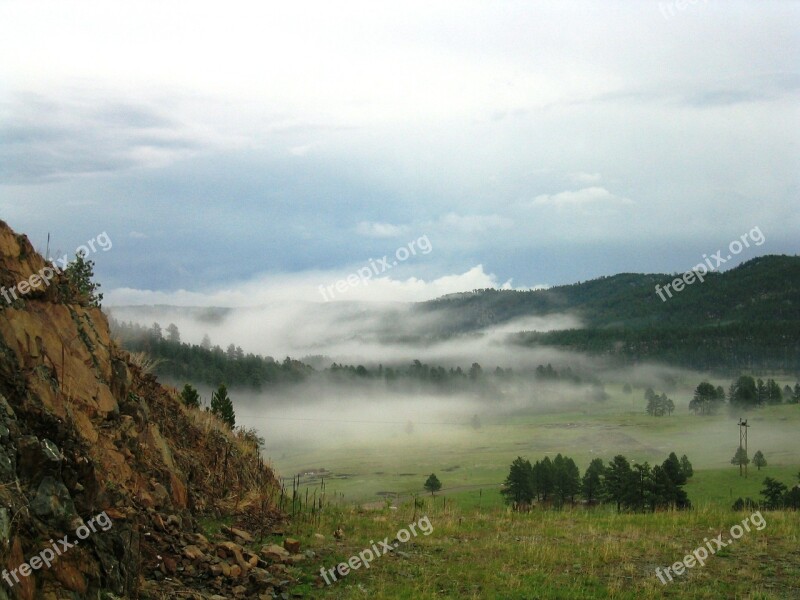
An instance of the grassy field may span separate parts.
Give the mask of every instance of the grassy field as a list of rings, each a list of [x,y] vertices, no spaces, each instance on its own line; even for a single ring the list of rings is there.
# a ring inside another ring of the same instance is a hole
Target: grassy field
[[[625,395],[619,387],[607,386],[611,399],[564,411],[524,412],[482,420],[481,428],[416,426],[410,435],[400,428],[377,444],[353,437],[340,444],[288,452],[276,463],[282,475],[324,470],[327,507],[315,525],[296,519],[294,534],[317,554],[314,559],[297,567],[307,596],[327,598],[415,599],[422,598],[492,598],[515,599],[554,598],[732,598],[769,599],[800,598],[800,519],[796,513],[764,512],[766,527],[751,531],[666,585],[659,581],[655,569],[668,567],[719,534],[728,539],[730,527],[751,514],[731,511],[731,505],[738,496],[758,499],[766,475],[793,485],[800,470],[800,405],[766,407],[748,415],[750,456],[761,449],[770,464],[759,472],[752,464],[746,479],[729,462],[738,444],[738,417],[725,410],[715,417],[698,417],[687,412],[689,389],[674,394],[676,414],[658,419],[644,415],[641,391]],[[503,503],[498,490],[512,460],[519,454],[532,460],[560,452],[573,457],[582,471],[595,456],[608,460],[620,452],[632,461],[661,463],[671,451],[689,456],[696,472],[686,488],[694,507],[691,511],[648,514],[616,514],[611,507],[569,508],[559,511],[535,509],[529,514],[513,514]],[[389,554],[327,586],[319,575],[320,568],[329,569],[388,537],[389,541],[423,515],[427,515],[434,530],[428,535],[416,535]],[[321,494],[321,475],[312,473],[302,477],[301,494]],[[421,490],[429,473],[435,472],[445,487],[434,499]],[[340,526],[345,537],[338,541],[330,534]]]
[[[728,541],[731,527],[750,516],[750,512],[737,513],[712,506],[686,512],[667,512],[643,515],[617,514],[608,509],[545,511],[518,514],[496,507],[479,511],[428,498],[415,512],[412,501],[396,508],[371,511],[348,506],[328,511],[319,527],[299,527],[299,539],[317,555],[300,569],[308,596],[326,598],[416,599],[425,598],[525,599],[544,598],[744,598],[777,599],[800,598],[800,521],[796,513],[762,512],[764,521],[752,519],[763,528],[751,530],[707,558],[704,566],[697,565],[663,585],[654,571],[674,564],[718,534]],[[328,573],[329,586],[320,578],[320,568],[330,569],[376,544],[381,552],[380,539],[392,543],[399,531],[418,521],[424,514],[432,525],[428,536],[419,530],[395,550],[375,558],[368,569],[361,567],[336,581]],[[329,533],[339,526],[345,533],[344,539],[336,541]],[[325,539],[313,536],[320,531]]]
[[[748,414],[750,457],[759,449],[767,456],[768,466],[759,472],[750,464],[748,480],[740,477],[730,462],[738,444],[738,417],[724,409],[714,417],[698,417],[688,412],[689,389],[674,395],[677,409],[674,415],[656,418],[644,414],[641,391],[623,395],[621,387],[607,386],[611,397],[607,402],[590,404],[569,412],[522,412],[493,419],[485,417],[479,430],[468,425],[443,427],[418,425],[410,435],[400,430],[379,443],[351,438],[340,444],[288,452],[274,464],[281,475],[328,470],[324,475],[327,493],[351,502],[376,502],[387,496],[404,498],[423,491],[422,486],[429,473],[436,473],[443,485],[443,493],[466,506],[477,504],[479,497],[486,506],[499,503],[496,492],[514,458],[519,455],[534,460],[561,452],[574,458],[582,472],[595,456],[609,461],[615,454],[624,454],[630,461],[661,463],[671,451],[689,456],[697,473],[686,490],[695,504],[711,503],[728,507],[738,496],[757,498],[765,476],[777,477],[786,483],[796,482],[800,464],[800,405],[769,406]],[[313,473],[302,477],[303,490],[319,491],[321,476]]]

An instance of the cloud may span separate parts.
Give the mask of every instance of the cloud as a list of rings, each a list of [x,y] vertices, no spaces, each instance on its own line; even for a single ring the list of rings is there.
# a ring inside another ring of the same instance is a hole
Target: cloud
[[[408,232],[408,227],[403,225],[395,225],[387,223],[361,221],[356,227],[356,232],[360,235],[373,238],[395,238]]]
[[[569,176],[572,181],[577,184],[584,184],[582,185],[599,183],[602,179],[602,176],[598,173],[578,172],[576,173],[571,173]]]
[[[205,291],[195,291],[182,289],[173,291],[160,291],[120,287],[106,292],[104,302],[110,306],[119,305],[165,304],[183,306],[211,306],[244,307],[280,302],[326,302],[320,291],[320,286],[325,287],[345,278],[355,270],[331,271],[312,271],[290,274],[268,274],[259,276],[249,281]],[[494,274],[485,272],[483,266],[479,264],[461,273],[456,273],[426,280],[416,277],[382,276],[347,288],[345,292],[334,294],[333,301],[416,302],[437,298],[444,295],[487,288],[526,289],[531,288],[511,288],[511,280],[501,284]]]
[[[320,146],[320,142],[312,142],[307,144],[295,146],[289,148],[289,154],[293,156],[300,157],[307,155],[310,151],[319,146]]]
[[[87,101],[66,95],[14,94],[0,106],[3,124],[0,129],[0,175],[16,183],[31,183],[72,176],[122,171],[137,167],[159,167],[192,155],[208,145],[202,133],[164,114],[158,109],[144,103],[139,104],[107,98],[97,98]]]
[[[614,195],[605,188],[596,186],[592,186],[575,191],[565,191],[554,194],[544,194],[536,196],[531,203],[534,206],[553,206],[561,208],[609,207],[613,207],[633,204],[633,201],[627,198]]]
[[[135,239],[145,239],[149,236],[141,232],[136,231],[132,231],[128,234],[130,238]]]
[[[480,233],[488,230],[511,227],[514,223],[511,219],[494,214],[488,215],[462,215],[452,212],[445,215],[441,220],[442,225],[448,228],[465,233]]]

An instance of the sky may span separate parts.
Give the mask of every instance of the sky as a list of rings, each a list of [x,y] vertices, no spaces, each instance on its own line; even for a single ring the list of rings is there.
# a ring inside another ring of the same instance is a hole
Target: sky
[[[463,2],[118,2],[0,1],[0,218],[30,238],[36,248],[56,256],[105,233],[114,246],[91,255],[108,304],[250,305],[275,301],[420,300],[483,287],[531,288],[564,284],[621,272],[680,273],[757,227],[765,243],[742,250],[725,267],[765,254],[798,254],[800,11],[799,2],[707,0],[688,2]],[[369,281],[335,286],[364,270],[372,270]]]

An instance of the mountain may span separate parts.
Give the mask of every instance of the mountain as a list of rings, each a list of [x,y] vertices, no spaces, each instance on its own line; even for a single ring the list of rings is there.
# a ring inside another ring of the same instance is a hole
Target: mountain
[[[449,333],[472,331],[530,315],[543,316],[564,313],[575,315],[589,329],[603,328],[698,327],[713,324],[800,320],[800,256],[771,255],[753,259],[729,271],[708,273],[704,282],[696,281],[690,285],[662,300],[656,292],[657,285],[662,287],[675,279],[678,275],[625,273],[543,290],[521,291],[487,289],[474,291],[470,294],[451,295],[418,305],[418,311],[425,313],[447,312],[458,314],[459,318],[449,323]]]
[[[676,279],[676,275],[656,274],[620,274],[574,284],[535,291],[477,290],[468,296],[444,298],[422,304],[417,310],[428,314],[445,313],[459,317],[448,321],[449,331],[439,331],[443,335],[478,330],[531,315],[544,316],[566,313],[577,317],[584,326],[580,328],[542,332],[520,332],[510,338],[517,343],[526,346],[542,345],[603,356],[619,364],[634,364],[644,361],[657,361],[683,367],[732,373],[743,371],[800,371],[800,256],[772,256],[756,258],[726,272],[708,274],[703,282],[696,281],[662,300],[655,290]]]

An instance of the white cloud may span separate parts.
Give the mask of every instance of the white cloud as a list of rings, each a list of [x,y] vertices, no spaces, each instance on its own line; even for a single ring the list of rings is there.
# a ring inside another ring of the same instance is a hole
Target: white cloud
[[[289,153],[293,156],[301,157],[306,155],[312,150],[320,145],[319,141],[306,144],[295,146],[289,148]]]
[[[576,207],[576,208],[593,207],[613,207],[623,205],[630,205],[634,202],[627,198],[619,196],[613,194],[603,187],[593,186],[574,191],[565,191],[554,194],[543,194],[535,197],[531,204],[537,206]]]
[[[373,222],[362,221],[356,226],[356,232],[360,235],[373,238],[390,238],[397,237],[408,232],[408,227],[403,225],[395,225],[387,223]]]
[[[569,175],[570,178],[574,183],[583,185],[594,184],[599,183],[602,179],[601,173],[576,172]]]
[[[277,302],[326,302],[320,290],[346,279],[348,275],[356,272],[354,268],[347,271],[314,271],[292,274],[266,275],[232,286],[206,291],[177,290],[169,292],[128,288],[116,288],[105,293],[105,301],[109,306],[163,304],[185,306],[219,306],[236,307],[255,306]],[[348,285],[344,292],[333,291],[332,301],[411,302],[429,300],[448,294],[487,288],[510,289],[532,289],[528,288],[512,288],[510,280],[501,284],[494,274],[485,272],[483,266],[479,264],[465,272],[447,275],[428,280],[415,277],[404,278],[394,278],[388,275],[369,280],[366,284]]]
[[[487,215],[460,215],[450,212],[441,219],[441,224],[448,228],[456,230],[465,233],[478,233],[493,229],[506,228],[514,225],[512,220],[495,214]]]
[[[136,231],[132,231],[130,232],[129,233],[129,237],[133,239],[145,239],[149,236],[141,232]]]

